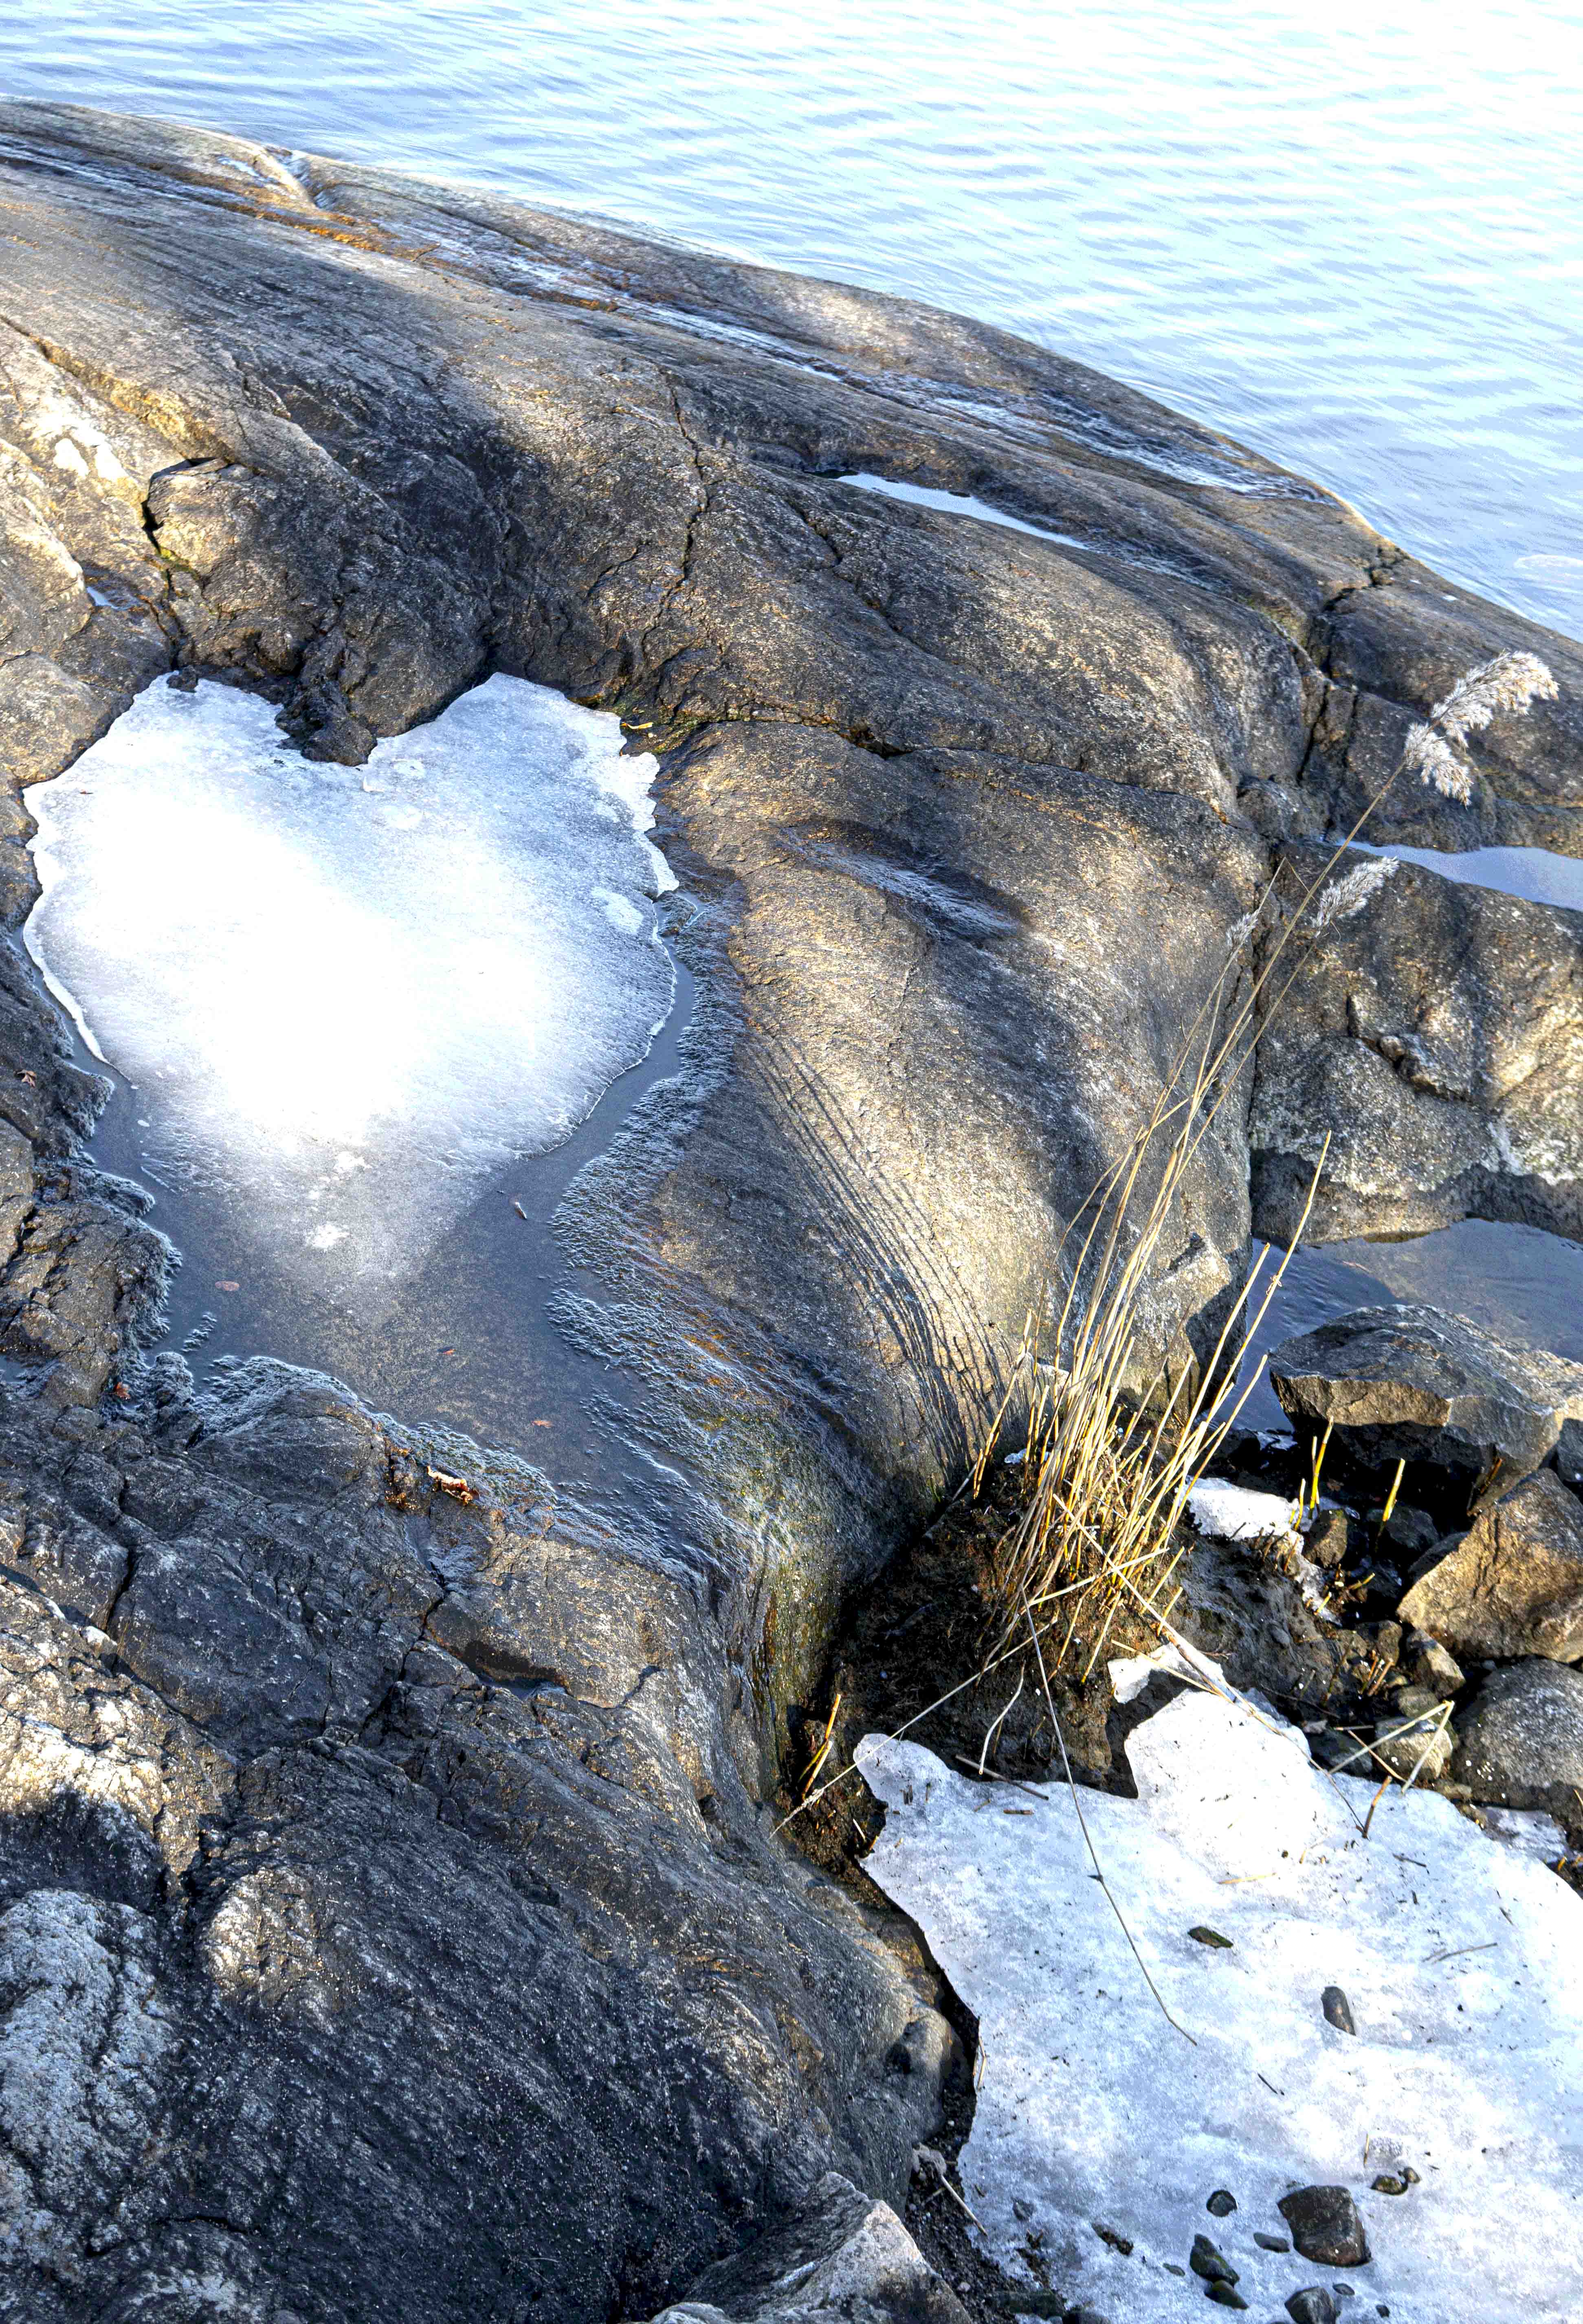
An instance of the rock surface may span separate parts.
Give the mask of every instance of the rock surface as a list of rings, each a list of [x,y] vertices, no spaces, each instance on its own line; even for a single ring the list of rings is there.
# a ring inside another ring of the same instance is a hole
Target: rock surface
[[[1330,496],[1110,382],[974,322],[721,261],[522,206],[150,121],[0,106],[1,915],[14,933],[35,896],[23,785],[58,773],[160,672],[219,677],[265,694],[308,754],[352,761],[498,669],[616,711],[662,761],[659,832],[684,889],[675,942],[700,981],[686,1066],[566,1203],[566,1240],[612,1294],[575,1319],[587,1342],[654,1382],[654,1441],[698,1479],[696,1539],[626,1538],[520,1462],[479,1460],[470,1503],[327,1383],[245,1366],[199,1401],[179,1358],[146,1358],[169,1257],[138,1196],[79,1157],[102,1095],[14,942],[0,954],[0,1338],[16,1388],[5,1404],[0,2040],[12,2064],[0,2133],[10,2271],[0,2317],[426,2323],[648,2316],[840,2174],[897,2196],[951,2055],[926,1972],[771,1839],[764,1801],[839,1601],[936,1502],[995,1400],[1071,1211],[1135,1132],[1270,869],[1269,843],[1331,833],[1459,670],[1504,644],[1542,651],[1561,681],[1558,701],[1481,734],[1472,808],[1406,788],[1391,808],[1403,835],[1522,836],[1583,853],[1583,655],[1439,583]],[[1163,1246],[1146,1337],[1181,1360],[1215,1330],[1255,1224],[1241,1093],[1219,1111]],[[1504,1138],[1517,1117],[1497,1088],[1526,1028],[1548,1058],[1566,1034],[1560,915],[1483,954],[1507,1047],[1454,1115]],[[841,481],[858,470],[969,493],[1089,544],[1076,549],[880,498]],[[1265,1212],[1313,1120],[1283,1130],[1286,1056],[1263,1082]],[[1450,1141],[1434,1201],[1505,1202]],[[1431,916],[1422,973],[1450,983],[1467,929]],[[1324,1084],[1325,1125],[1362,1121],[1342,1074]],[[1562,1185],[1573,1152],[1559,1113],[1544,1165]],[[1385,1224],[1402,1198],[1344,1194]]]
[[[1583,1826],[1583,1673],[1535,1657],[1490,1674],[1472,1704],[1456,1720],[1458,1741],[1452,1774],[1470,1787],[1474,1801],[1520,1809],[1543,1809],[1574,1830]]]
[[[1262,1235],[1284,1243],[1295,1233],[1316,1165],[1325,1164],[1306,1233],[1311,1240],[1429,1231],[1472,1215],[1532,1225],[1575,1239],[1583,1230],[1579,1124],[1583,1122],[1583,914],[1498,894],[1404,862],[1358,911],[1335,918],[1287,978],[1275,979],[1262,1030],[1250,1131],[1255,1208]],[[1310,846],[1283,852],[1282,890],[1294,897],[1327,859]]]
[[[1405,1305],[1358,1310],[1277,1345],[1269,1358],[1270,1379],[1284,1408],[1300,1429],[1331,1425],[1366,1457],[1428,1459],[1482,1474],[1498,1454],[1511,1474],[1534,1470],[1555,1449],[1562,1422],[1583,1416],[1583,1366],[1547,1353],[1512,1349],[1468,1321],[1427,1305]]]
[[[653,2324],[804,2324],[835,2312],[849,2324],[967,2324],[967,2313],[954,2293],[924,2259],[894,2209],[864,2196],[849,2182],[832,2173],[822,2181],[807,2211],[789,2225],[706,2272],[683,2302],[667,2309]]]
[[[1526,1478],[1514,1491],[1482,1507],[1458,1546],[1414,1583],[1401,1602],[1401,1618],[1440,1641],[1456,1657],[1507,1661],[1533,1655],[1569,1664],[1583,1659],[1583,1505],[1551,1470]]]

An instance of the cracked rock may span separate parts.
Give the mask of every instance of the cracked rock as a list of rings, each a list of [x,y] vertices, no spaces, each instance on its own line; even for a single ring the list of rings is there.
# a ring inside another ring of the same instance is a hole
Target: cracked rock
[[[1365,1460],[1425,1459],[1480,1475],[1497,1456],[1516,1475],[1537,1468],[1555,1448],[1563,1422],[1583,1415],[1583,1366],[1548,1353],[1511,1349],[1476,1324],[1426,1305],[1359,1309],[1281,1343],[1270,1354],[1270,1378],[1284,1408],[1300,1428],[1330,1425]]]

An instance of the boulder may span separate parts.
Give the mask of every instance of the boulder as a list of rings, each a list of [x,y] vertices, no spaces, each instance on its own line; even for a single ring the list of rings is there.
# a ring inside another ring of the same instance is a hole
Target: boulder
[[[1300,1229],[1314,1243],[1358,1236],[1421,1233],[1473,1217],[1530,1224],[1575,1240],[1583,1229],[1583,914],[1458,882],[1404,861],[1358,910],[1336,916],[1309,946],[1299,938],[1284,973],[1267,988],[1250,1131],[1256,1232],[1284,1246]],[[1281,890],[1292,904],[1330,859],[1317,847],[1284,851]],[[1323,1166],[1311,1211],[1302,1225],[1310,1183],[1323,1153]]]
[[[1563,1421],[1583,1416],[1583,1365],[1548,1353],[1512,1349],[1468,1320],[1424,1305],[1359,1309],[1278,1344],[1269,1359],[1270,1378],[1280,1402],[1300,1431],[1318,1432],[1329,1424],[1362,1459],[1383,1462],[1404,1456],[1482,1474],[1497,1456],[1517,1476],[1538,1467],[1555,1448]]]
[[[1345,734],[1390,736],[1497,645],[1530,643],[1562,681],[1530,745],[1493,728],[1479,763],[1508,808],[1583,794],[1583,655],[1461,594],[1454,624],[1424,575],[1338,499],[1109,381],[980,323],[722,260],[520,204],[144,119],[0,105],[0,456],[6,583],[0,634],[0,913],[14,932],[35,895],[23,785],[60,773],[157,672],[220,678],[267,697],[305,753],[348,763],[498,669],[614,712],[659,760],[657,831],[681,884],[676,943],[699,989],[682,1070],[577,1182],[557,1226],[593,1286],[578,1331],[650,1384],[648,1444],[696,1485],[686,1541],[476,1447],[465,1503],[336,1383],[248,1368],[199,1396],[179,1356],[149,1357],[168,1252],[79,1151],[104,1097],[18,945],[0,949],[0,1333],[7,1359],[0,1673],[0,2045],[34,2073],[0,2127],[14,2212],[7,2299],[38,2324],[163,2311],[437,2324],[655,2313],[724,2255],[801,2217],[830,2172],[863,2191],[854,2237],[913,2266],[874,2204],[900,2196],[952,2053],[934,1981],[899,1927],[865,1916],[772,1833],[788,1716],[815,1683],[838,1605],[958,1481],[1083,1195],[1129,1148],[1269,871],[1268,834],[1320,830],[1352,778]],[[1202,1139],[1146,1290],[1143,1358],[1202,1356],[1239,1281],[1251,1225],[1242,1082]],[[1464,1167],[1478,1124],[1542,1149],[1505,1081],[1526,1036],[1558,1108],[1559,920],[1474,948],[1501,1052],[1415,1166],[1441,1202],[1508,1199],[1507,1178]],[[859,489],[855,472],[971,495],[1067,539],[1050,541]],[[1468,924],[1444,913],[1418,930],[1426,991],[1461,976]],[[1272,1610],[1324,1693],[1329,1646],[1286,1582]],[[1383,1117],[1331,1080],[1326,1118],[1367,1147]],[[1404,828],[1439,829],[1433,800],[1404,791]],[[1292,1055],[1272,1048],[1265,1097],[1291,1085]]]
[[[1461,1659],[1509,1660],[1536,1655],[1568,1664],[1583,1658],[1583,1503],[1548,1469],[1529,1476],[1502,1499],[1484,1504],[1457,1546],[1414,1582],[1400,1603],[1402,1618],[1436,1639]]]
[[[853,2324],[968,2324],[967,2312],[953,2292],[925,2259],[895,2211],[832,2172],[820,2183],[806,2211],[785,2227],[704,2272],[683,2301],[666,2310],[653,2324],[811,2324],[835,2312]]]
[[[1536,1657],[1519,1662],[1488,1675],[1473,1703],[1458,1717],[1454,1778],[1468,1785],[1475,1802],[1514,1808],[1546,1810],[1564,1824],[1577,1826],[1583,1816],[1583,1673]]]

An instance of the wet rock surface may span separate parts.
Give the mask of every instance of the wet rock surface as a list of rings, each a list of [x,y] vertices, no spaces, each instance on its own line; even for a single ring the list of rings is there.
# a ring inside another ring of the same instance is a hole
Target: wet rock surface
[[[1281,1343],[1270,1355],[1270,1376],[1280,1402],[1299,1430],[1331,1426],[1366,1459],[1427,1458],[1480,1474],[1498,1458],[1510,1476],[1536,1468],[1555,1450],[1561,1427],[1583,1412],[1583,1366],[1544,1352],[1512,1349],[1473,1323],[1433,1307],[1405,1303],[1387,1308],[1364,1308]]]
[[[995,1402],[1069,1213],[1133,1135],[1271,867],[1270,844],[1339,832],[1422,709],[1498,644],[1543,652],[1559,699],[1479,736],[1474,806],[1394,796],[1401,836],[1517,832],[1583,853],[1578,650],[1465,597],[1449,613],[1431,576],[1328,495],[1106,380],[981,326],[468,194],[151,122],[0,106],[1,755],[11,789],[0,831],[0,1343],[14,1377],[0,1420],[6,1545],[0,1572],[0,2039],[8,2064],[3,2186],[12,2263],[0,2315],[32,2319],[634,2319],[704,2288],[708,2265],[817,2209],[830,2174],[899,2202],[953,2054],[928,1969],[768,1831],[838,1606],[940,1502]],[[308,754],[350,763],[498,669],[615,710],[662,762],[659,832],[683,889],[674,942],[701,982],[685,1073],[573,1191],[561,1224],[612,1295],[575,1328],[651,1383],[653,1442],[697,1477],[701,1517],[685,1543],[612,1531],[522,1462],[480,1460],[462,1492],[328,1382],[244,1364],[198,1398],[179,1358],[148,1356],[169,1257],[139,1198],[79,1157],[101,1099],[14,938],[35,895],[23,785],[58,773],[161,671],[260,690]],[[1521,1040],[1564,1047],[1566,914],[1479,936],[1478,973],[1507,1045],[1412,1147],[1440,1213],[1504,1204],[1572,1167],[1561,1066],[1514,1111],[1503,1078]],[[1277,1216],[1311,1128],[1380,1128],[1334,1072],[1293,1132],[1293,1055],[1270,1051],[1252,1203],[1245,1104],[1224,1105],[1183,1190],[1146,1317],[1152,1352],[1208,1346],[1258,1219]],[[859,469],[972,493],[1089,544],[1076,550],[878,498],[840,481]],[[1413,923],[1423,976],[1450,982],[1471,924],[1445,911]],[[1332,1215],[1392,1225],[1408,1196],[1347,1165]],[[897,2246],[899,2314],[952,2315]],[[742,2276],[721,2312],[794,2315]],[[1103,1704],[1088,1704],[1094,1766],[1110,1764]],[[1519,1160],[1469,1163],[1479,1133]]]

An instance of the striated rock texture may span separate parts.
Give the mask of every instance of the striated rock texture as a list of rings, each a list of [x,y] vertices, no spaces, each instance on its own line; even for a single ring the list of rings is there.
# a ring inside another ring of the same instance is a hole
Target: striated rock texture
[[[956,1481],[1075,1207],[1146,1115],[1273,859],[1345,827],[1417,715],[1499,646],[1542,651],[1560,696],[1480,733],[1470,807],[1404,786],[1379,824],[1436,844],[1523,839],[1583,853],[1583,672],[1578,650],[1442,585],[1327,494],[1105,379],[980,325],[655,244],[594,224],[154,122],[0,106],[0,1335],[12,1382],[3,1423],[0,2101],[1,2317],[181,2324],[647,2317],[841,2173],[874,2198],[899,2194],[953,2055],[926,1971],[787,1856],[762,1804],[840,1600]],[[571,1323],[649,1379],[655,1442],[695,1480],[699,1519],[686,1541],[628,1537],[519,1462],[480,1462],[468,1504],[327,1382],[249,1366],[199,1402],[179,1361],[146,1357],[168,1258],[137,1197],[80,1158],[100,1098],[14,938],[34,895],[24,785],[60,771],[159,672],[207,673],[265,693],[305,752],[352,761],[498,669],[615,710],[661,761],[659,834],[683,885],[676,940],[701,983],[686,1066],[567,1201],[564,1237],[610,1290]],[[1317,1130],[1379,1134],[1360,1074],[1379,1012],[1337,1010],[1359,977],[1330,955],[1315,997],[1333,1064],[1311,1101],[1301,1048],[1261,1065],[1254,1200],[1244,1087],[1220,1106],[1161,1250],[1147,1352],[1202,1351],[1256,1231],[1271,1231]],[[1504,1204],[1511,1174],[1569,1195],[1580,1134],[1557,1066],[1541,1151],[1510,1094],[1523,1041],[1547,1060],[1577,1036],[1567,915],[1477,953],[1506,1044],[1412,1149],[1441,1213]],[[856,471],[968,493],[1067,538],[1058,544],[898,503],[840,481]],[[1468,952],[1449,907],[1414,934],[1422,991],[1386,997],[1410,1031]],[[1404,1199],[1384,1158],[1374,1190],[1337,1164],[1337,1217],[1395,1223]]]

